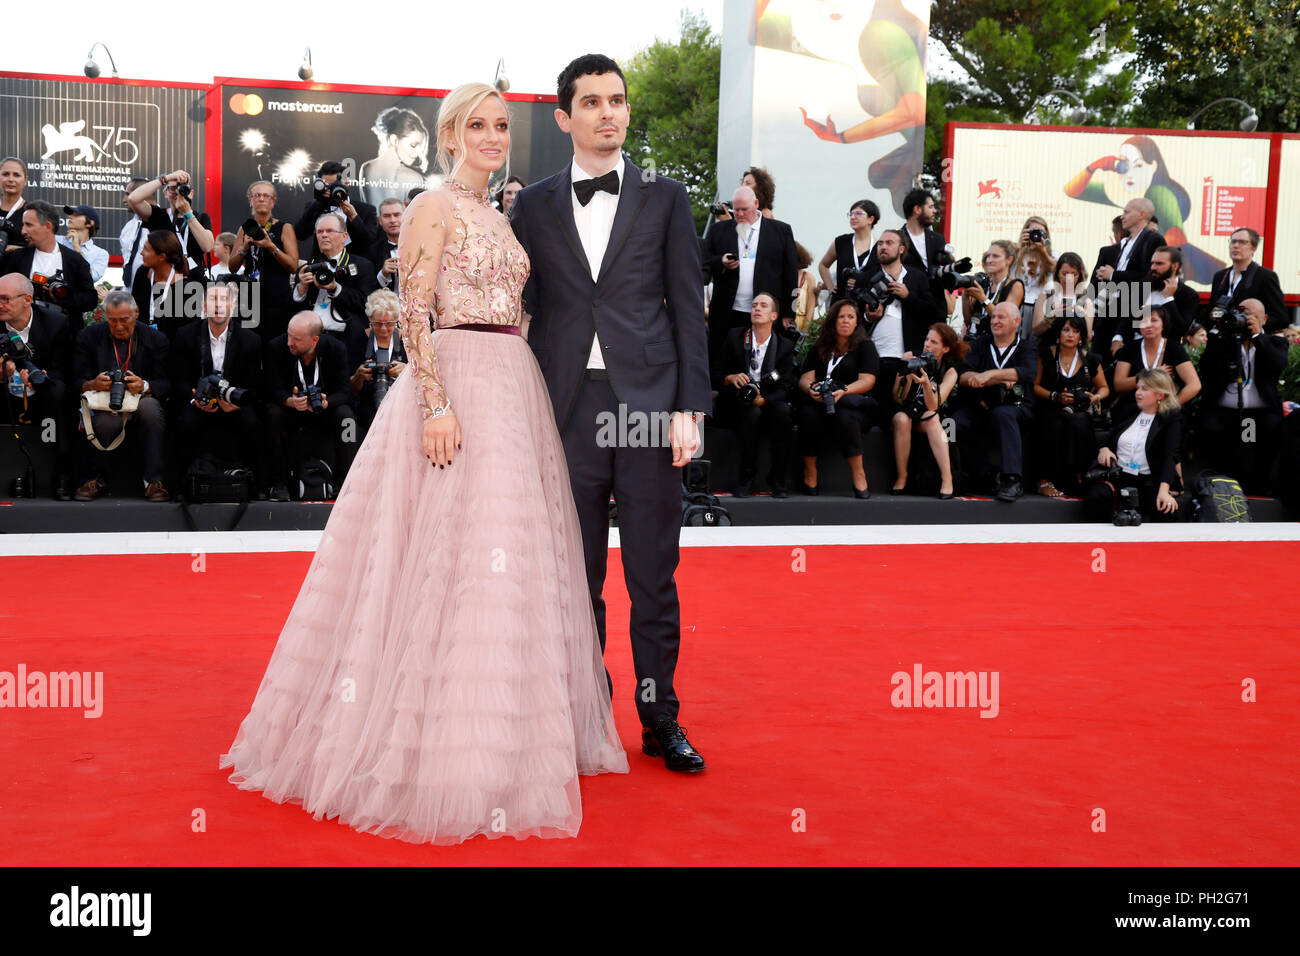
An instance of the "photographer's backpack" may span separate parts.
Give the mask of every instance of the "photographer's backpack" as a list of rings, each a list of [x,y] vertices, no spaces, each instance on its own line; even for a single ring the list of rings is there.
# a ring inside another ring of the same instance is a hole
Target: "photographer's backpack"
[[[333,484],[332,470],[326,461],[315,458],[303,459],[294,473],[298,489],[298,501],[325,501],[334,499],[336,491]]]
[[[716,495],[702,492],[688,492],[684,490],[682,498],[683,511],[682,520],[682,527],[720,527],[731,526],[732,521],[728,510],[721,506]]]
[[[234,465],[205,454],[193,459],[187,471],[186,499],[193,503],[238,503],[252,500],[252,470]]]
[[[1251,522],[1249,503],[1238,481],[1226,475],[1204,472],[1192,479],[1190,490],[1192,494],[1192,520],[1203,522]]]

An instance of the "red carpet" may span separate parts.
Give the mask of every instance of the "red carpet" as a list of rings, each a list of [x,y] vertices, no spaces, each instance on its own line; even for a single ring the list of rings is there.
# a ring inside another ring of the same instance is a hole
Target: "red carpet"
[[[452,849],[414,846],[363,835],[233,787],[216,765],[243,717],[311,557],[307,554],[209,554],[200,574],[188,555],[0,559],[7,595],[0,630],[0,671],[103,671],[105,704],[99,720],[65,709],[0,709],[0,863],[8,865],[744,864],[1291,865],[1300,857],[1297,725],[1300,673],[1295,598],[1281,578],[1300,556],[1296,543],[1108,545],[1106,573],[1093,573],[1092,545],[809,547],[804,571],[793,571],[790,548],[683,548],[679,585],[683,608],[682,722],[710,764],[706,774],[683,779],[639,752],[620,565],[611,554],[610,653],[618,721],[633,773],[583,779],[584,820],[578,840],[476,840]],[[991,720],[970,708],[894,708],[890,675],[917,665],[936,671],[998,671],[1000,710]],[[1257,684],[1257,703],[1241,701],[1246,677]],[[1094,808],[1104,808],[1106,832],[1092,832]],[[206,833],[191,830],[196,808],[205,815]],[[806,832],[791,829],[798,810],[806,814]]]

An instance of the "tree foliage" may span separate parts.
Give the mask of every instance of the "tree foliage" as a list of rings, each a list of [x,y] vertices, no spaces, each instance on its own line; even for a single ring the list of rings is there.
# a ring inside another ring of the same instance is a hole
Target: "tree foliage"
[[[697,228],[702,229],[716,193],[717,126],[721,57],[720,41],[703,16],[683,10],[680,37],[675,43],[658,40],[636,54],[625,66],[631,115],[625,149],[639,166],[682,182],[688,192]]]

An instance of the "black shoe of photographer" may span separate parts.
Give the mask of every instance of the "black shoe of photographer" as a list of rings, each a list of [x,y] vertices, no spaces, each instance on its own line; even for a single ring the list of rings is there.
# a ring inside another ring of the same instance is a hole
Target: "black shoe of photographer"
[[[54,492],[54,499],[60,501],[69,501],[73,498],[71,483],[69,477],[65,474],[61,474],[57,477]]]
[[[737,483],[733,491],[733,497],[738,498],[747,498],[752,496],[752,482],[744,481]]]
[[[1010,503],[1015,501],[1024,495],[1020,475],[1005,475],[999,485],[995,496],[997,500]]]
[[[269,500],[276,502],[287,502],[291,500],[289,489],[284,483],[276,483],[271,486],[269,493]]]
[[[667,769],[685,773],[695,773],[705,770],[704,758],[691,746],[684,729],[673,718],[662,718],[651,728],[643,728],[642,737],[642,752],[651,757],[663,756]]]
[[[771,495],[773,498],[782,499],[789,497],[789,491],[784,485],[772,484],[771,487]]]

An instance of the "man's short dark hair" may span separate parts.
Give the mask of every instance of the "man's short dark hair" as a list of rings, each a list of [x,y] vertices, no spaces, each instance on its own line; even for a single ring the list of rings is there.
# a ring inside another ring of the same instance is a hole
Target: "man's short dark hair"
[[[29,211],[35,213],[39,221],[56,229],[59,221],[59,213],[52,204],[42,200],[34,200],[24,204],[24,212]]]
[[[921,188],[917,188],[908,192],[905,196],[903,202],[903,210],[905,218],[911,219],[914,208],[918,207],[923,208],[927,200],[933,199],[932,195],[926,190]]]
[[[1180,265],[1184,262],[1180,247],[1165,245],[1157,248],[1153,254],[1158,253],[1165,253],[1169,258],[1171,263]]]
[[[558,107],[571,116],[573,98],[575,94],[577,80],[583,75],[601,75],[612,72],[618,75],[623,82],[625,95],[627,88],[626,79],[620,67],[613,59],[601,54],[587,54],[577,58],[568,64],[557,78],[557,89]]]
[[[1260,240],[1260,233],[1249,227],[1239,227],[1234,229],[1232,234],[1235,235],[1235,233],[1245,231],[1248,235],[1252,248],[1257,248]]]
[[[880,234],[882,237],[886,234],[894,234],[897,238],[899,246],[900,261],[905,261],[908,256],[908,249],[903,230],[899,229],[886,229]]]
[[[340,176],[344,173],[346,168],[344,164],[338,161],[325,161],[320,166],[317,172],[317,176],[332,175]]]

